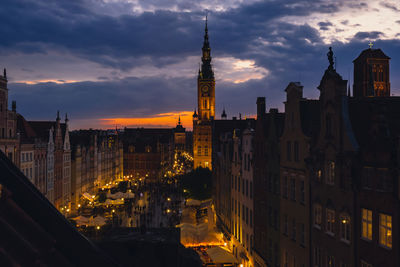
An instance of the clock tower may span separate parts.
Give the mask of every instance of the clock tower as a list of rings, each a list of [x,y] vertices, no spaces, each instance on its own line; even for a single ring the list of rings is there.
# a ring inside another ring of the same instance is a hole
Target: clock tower
[[[211,51],[209,43],[207,21],[207,17],[206,19],[205,32],[202,50],[202,63],[198,75],[198,87],[197,91],[198,103],[198,114],[195,112],[193,116],[193,140],[194,168],[202,167],[211,169],[212,141],[212,121],[214,120],[215,112],[215,81],[214,74],[211,63]]]

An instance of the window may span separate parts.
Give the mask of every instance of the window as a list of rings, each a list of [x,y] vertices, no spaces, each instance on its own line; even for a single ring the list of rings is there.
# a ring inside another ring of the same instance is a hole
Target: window
[[[314,204],[314,226],[317,226],[315,227],[320,228],[322,224],[322,206],[319,204]]]
[[[275,208],[273,211],[273,225],[275,230],[279,229],[278,228],[278,212]]]
[[[294,218],[292,221],[292,232],[291,239],[295,241],[296,241],[296,221]]]
[[[378,169],[377,171],[378,185],[378,189],[387,192],[392,192],[393,190],[393,179],[388,170],[389,169]]]
[[[246,214],[245,219],[247,226],[249,223],[249,219],[248,221],[249,214],[249,210],[247,206],[246,208]]]
[[[294,144],[294,160],[297,162],[299,162],[299,145],[297,141],[295,141]]]
[[[372,188],[373,168],[369,167],[364,167],[363,169],[363,173],[362,186],[365,188]]]
[[[268,191],[271,192],[272,192],[273,186],[272,177],[271,173],[269,173],[267,174],[268,186]]]
[[[268,211],[268,215],[269,219],[268,217],[269,222],[269,226],[272,227],[273,225],[273,211],[271,206],[269,206]]]
[[[305,226],[303,222],[301,225],[300,223],[300,244],[303,246],[305,246]]]
[[[331,116],[332,115],[328,114],[326,116],[326,137],[331,137],[332,135],[332,121]]]
[[[392,248],[392,216],[384,214],[379,214],[379,244],[388,248]]]
[[[235,185],[234,186],[236,191],[237,189],[237,176],[235,176]]]
[[[321,169],[318,169],[316,172],[316,180],[320,182],[321,182],[322,177],[322,173]]]
[[[250,208],[250,227],[253,227],[253,212]]]
[[[327,262],[327,267],[335,267],[335,257],[333,256],[328,255],[327,257],[327,261],[326,264]]]
[[[304,204],[305,202],[305,183],[302,179],[302,181],[300,181],[300,203]]]
[[[334,233],[335,215],[335,211],[327,208],[326,211],[326,232],[332,234]]]
[[[351,237],[351,231],[350,216],[346,214],[342,214],[340,217],[340,236],[342,241],[344,241],[349,242]]]
[[[291,161],[291,142],[289,141],[287,141],[287,161]]]
[[[248,191],[249,187],[249,184],[247,179],[246,182],[246,197],[248,197],[248,193],[249,189]]]
[[[198,146],[198,156],[201,156],[201,152],[202,154],[201,150],[201,146]]]
[[[316,247],[314,249],[314,266],[316,267],[320,267],[322,266],[322,262],[321,249]]]
[[[326,174],[326,183],[330,185],[334,185],[335,177],[335,163],[334,161],[330,161],[327,163]]]
[[[361,267],[373,267],[373,265],[368,263],[365,261],[361,260]]]
[[[284,255],[283,265],[284,267],[288,267],[289,261],[289,259],[288,252],[285,252]]]
[[[284,176],[283,187],[283,193],[282,193],[284,198],[287,198],[288,196],[288,181],[287,176]]]
[[[251,180],[250,182],[250,197],[252,200],[253,196],[253,184]]]
[[[361,213],[362,219],[362,238],[370,240],[372,240],[372,211],[367,209],[362,209],[362,215]]]
[[[238,176],[238,191],[240,194],[240,184],[241,186],[240,176]]]
[[[247,157],[248,157],[247,163],[248,162],[247,170],[250,171],[250,163],[251,163],[250,159],[250,155],[249,153]]]
[[[273,178],[273,190],[274,194],[279,194],[279,188],[278,179],[277,175],[274,175]]]
[[[287,237],[288,233],[288,217],[286,213],[284,216],[284,233]]]
[[[207,156],[208,156],[208,148],[209,147],[205,146],[204,151],[204,155]]]
[[[234,189],[234,177],[235,176],[231,175],[232,185],[232,189]]]
[[[296,200],[296,185],[295,180],[296,179],[292,178],[290,180],[290,199],[294,201]]]
[[[244,196],[245,192],[245,181],[246,180],[242,179],[242,193]]]

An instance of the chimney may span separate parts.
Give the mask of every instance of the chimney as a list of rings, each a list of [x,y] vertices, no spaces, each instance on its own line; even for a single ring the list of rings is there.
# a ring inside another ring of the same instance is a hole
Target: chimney
[[[257,107],[257,119],[262,117],[265,113],[266,109],[266,101],[265,97],[257,97],[257,103],[256,101]]]

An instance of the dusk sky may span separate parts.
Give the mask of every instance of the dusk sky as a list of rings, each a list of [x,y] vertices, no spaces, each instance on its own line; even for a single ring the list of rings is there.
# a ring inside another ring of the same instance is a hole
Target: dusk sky
[[[208,12],[209,35],[216,82],[216,111],[218,119],[224,106],[228,116],[254,116],[256,109],[256,96],[266,96],[267,108],[276,107],[283,112],[284,90],[290,81],[300,81],[304,86],[304,97],[317,98],[320,94],[316,88],[328,64],[326,56],[329,46],[332,46],[337,60],[337,71],[352,83],[352,62],[372,40],[375,48],[381,48],[391,59],[391,93],[400,96],[400,1],[368,1],[334,0],[292,1],[222,0],[217,1],[169,0],[2,0],[0,10],[0,68],[6,68],[9,81],[9,101],[17,100],[17,111],[29,120],[54,120],[58,109],[63,114],[68,113],[72,129],[82,128],[149,127],[174,126],[180,113],[185,127],[192,128],[191,116],[197,104],[197,77],[204,32],[205,16]]]

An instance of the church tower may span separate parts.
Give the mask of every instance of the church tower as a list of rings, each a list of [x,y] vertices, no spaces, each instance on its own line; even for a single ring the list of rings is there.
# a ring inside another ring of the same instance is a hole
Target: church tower
[[[372,45],[370,42],[370,48],[363,51],[361,53],[353,62],[354,64],[354,76],[353,93],[354,97],[379,97],[390,96],[389,67],[389,62],[390,58],[380,49],[372,49]]]
[[[215,81],[214,74],[211,63],[211,51],[208,34],[207,17],[206,19],[205,32],[202,50],[202,63],[198,73],[198,86],[197,90],[198,104],[197,114],[195,110],[193,117],[193,144],[194,164],[194,168],[202,167],[211,169],[212,141],[212,122],[215,116]]]

